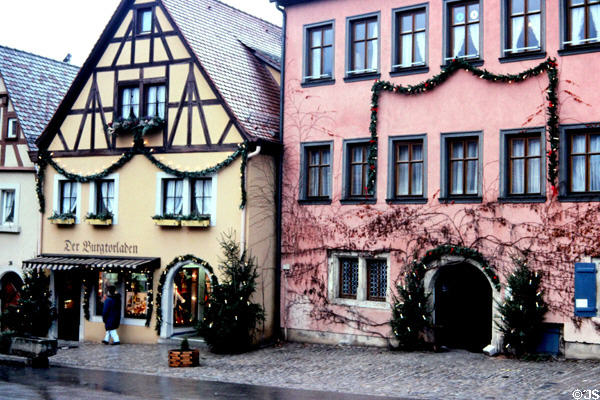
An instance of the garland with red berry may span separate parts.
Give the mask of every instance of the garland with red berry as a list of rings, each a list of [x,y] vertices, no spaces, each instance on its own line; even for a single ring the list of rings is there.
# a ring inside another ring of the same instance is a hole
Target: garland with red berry
[[[378,148],[377,128],[379,99],[382,92],[389,92],[401,95],[416,95],[431,91],[438,87],[457,71],[462,69],[471,73],[477,77],[491,82],[516,83],[541,74],[547,71],[549,83],[546,90],[547,108],[547,130],[549,137],[550,149],[547,154],[549,170],[548,176],[553,196],[557,195],[559,131],[558,126],[558,97],[557,93],[558,81],[558,65],[553,57],[534,67],[517,74],[494,74],[484,69],[479,69],[462,59],[454,59],[438,74],[427,80],[415,85],[401,86],[388,81],[376,80],[372,87],[371,108],[371,116],[369,129],[371,136],[368,157],[369,171],[367,185],[367,192],[372,195],[374,191],[377,173],[376,167]]]

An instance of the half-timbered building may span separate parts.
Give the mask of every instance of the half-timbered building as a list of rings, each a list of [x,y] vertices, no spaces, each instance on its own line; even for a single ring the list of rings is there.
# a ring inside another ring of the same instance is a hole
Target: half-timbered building
[[[36,149],[34,141],[40,135],[79,69],[75,66],[0,45],[0,303],[3,311],[5,306],[16,302],[22,274],[21,265],[23,260],[36,255],[39,248],[40,228],[40,219],[35,192],[35,168],[29,157],[28,152]]]
[[[37,257],[26,261],[24,266],[50,270],[59,313],[53,332],[59,339],[100,341],[104,333],[101,312],[107,286],[115,285],[123,300],[120,337],[123,342],[151,343],[191,331],[202,316],[213,273],[219,276],[218,264],[222,254],[219,244],[223,234],[231,234],[257,258],[260,276],[256,299],[267,311],[263,337],[270,336],[274,321],[275,207],[276,156],[278,152],[280,28],[214,0],[123,0],[39,140],[40,200],[45,206],[41,252]]]

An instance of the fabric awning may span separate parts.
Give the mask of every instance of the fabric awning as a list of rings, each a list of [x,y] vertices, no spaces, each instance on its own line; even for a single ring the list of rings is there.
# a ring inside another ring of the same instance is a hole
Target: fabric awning
[[[23,268],[59,270],[86,269],[129,269],[133,270],[150,269],[154,269],[160,267],[160,258],[154,258],[146,257],[142,258],[122,257],[109,257],[77,256],[47,255],[40,255],[40,256],[29,260],[23,261]]]

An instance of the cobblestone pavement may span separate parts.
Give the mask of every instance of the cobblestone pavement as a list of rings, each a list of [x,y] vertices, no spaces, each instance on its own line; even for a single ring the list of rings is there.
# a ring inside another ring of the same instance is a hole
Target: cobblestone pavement
[[[197,368],[172,369],[167,366],[168,350],[173,345],[137,345],[105,346],[98,344],[84,343],[77,348],[62,349],[50,360],[53,365],[113,370],[165,376],[282,387],[428,399],[572,399],[574,389],[588,390],[600,389],[600,363],[589,361],[565,361],[526,362],[501,358],[490,358],[484,355],[455,350],[444,353],[400,353],[378,348],[297,344],[291,343],[266,348],[242,355],[215,355],[201,348],[201,365]]]

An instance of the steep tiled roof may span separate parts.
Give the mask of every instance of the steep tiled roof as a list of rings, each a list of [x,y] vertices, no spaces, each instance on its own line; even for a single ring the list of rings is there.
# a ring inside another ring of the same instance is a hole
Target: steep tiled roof
[[[0,46],[0,75],[4,81],[18,118],[31,150],[36,150],[35,140],[43,131],[75,77],[79,68],[72,65],[11,48]]]
[[[270,140],[278,136],[279,124],[279,87],[263,64],[264,59],[268,59],[270,64],[279,64],[281,50],[281,28],[215,0],[163,0],[163,3],[220,93],[248,134],[261,138]]]

